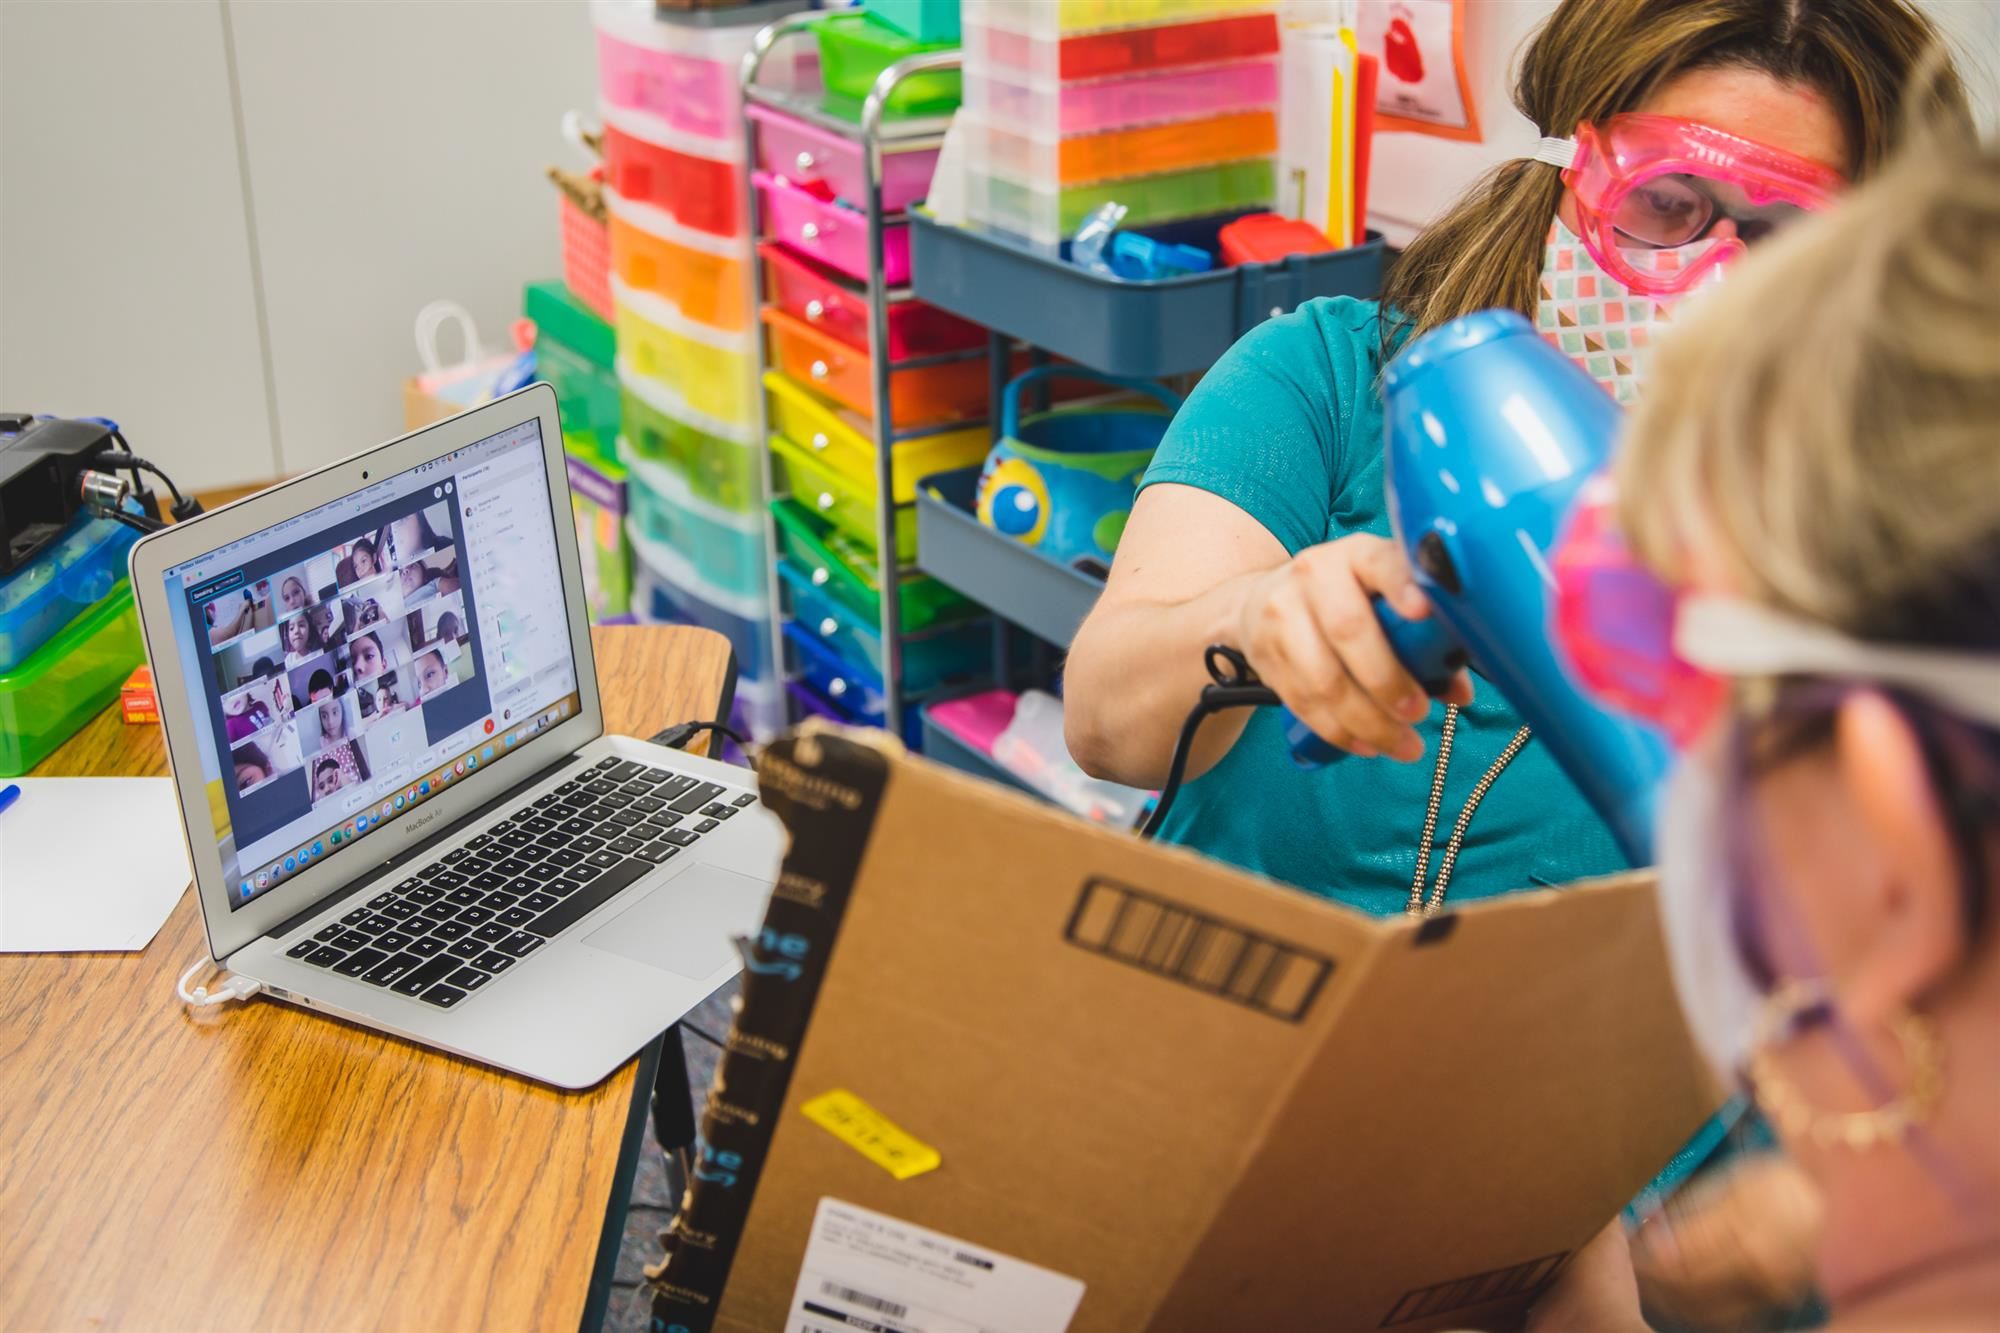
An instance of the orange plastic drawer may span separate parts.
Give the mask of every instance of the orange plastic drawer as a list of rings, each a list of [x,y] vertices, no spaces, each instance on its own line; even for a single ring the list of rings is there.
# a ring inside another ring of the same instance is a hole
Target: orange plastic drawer
[[[779,369],[870,418],[873,414],[871,361],[867,352],[855,348],[782,311],[768,308],[761,313],[770,333],[771,359]],[[987,409],[987,358],[981,356],[893,372],[890,378],[890,416],[896,430],[983,417]]]
[[[610,248],[612,268],[627,287],[652,292],[672,304],[686,319],[725,331],[739,332],[749,327],[750,305],[745,260],[717,250],[735,250],[735,243],[719,243],[707,235],[681,226],[661,210],[614,199],[610,205]]]

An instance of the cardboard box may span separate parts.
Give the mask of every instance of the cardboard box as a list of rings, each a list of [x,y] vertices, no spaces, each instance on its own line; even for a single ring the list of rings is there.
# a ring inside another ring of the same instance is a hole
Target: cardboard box
[[[793,838],[762,934],[747,947],[743,1001],[706,1108],[693,1189],[669,1240],[653,1327],[736,1330],[981,1327],[1004,1333],[1244,1330],[1506,1328],[1581,1246],[1663,1166],[1717,1103],[1674,1000],[1649,877],[1637,875],[1484,901],[1428,921],[1371,918],[1177,849],[1104,830],[903,753],[883,734],[812,726],[777,741],[758,762],[763,793]],[[1040,1269],[1083,1284],[1072,1319]]]

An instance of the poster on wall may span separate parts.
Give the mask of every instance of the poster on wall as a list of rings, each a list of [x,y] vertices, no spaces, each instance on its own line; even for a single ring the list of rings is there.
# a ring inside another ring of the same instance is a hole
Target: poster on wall
[[[1464,51],[1465,0],[1357,0],[1356,29],[1359,50],[1377,55],[1379,62],[1376,103],[1376,130],[1420,133],[1476,143],[1481,137]]]

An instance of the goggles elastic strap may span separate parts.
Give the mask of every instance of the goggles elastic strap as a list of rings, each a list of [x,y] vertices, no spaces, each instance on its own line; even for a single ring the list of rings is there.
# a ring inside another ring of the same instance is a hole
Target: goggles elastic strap
[[[1988,655],[1869,643],[1849,638],[1829,628],[1767,608],[1720,597],[1693,596],[1683,600],[1676,619],[1673,645],[1680,656],[1693,666],[1717,674],[1738,677],[1795,674],[1898,686],[1923,696],[1972,721],[2000,727],[2000,659]]]
[[[1541,137],[1530,160],[1566,169],[1572,166],[1578,149],[1577,141],[1572,137]]]

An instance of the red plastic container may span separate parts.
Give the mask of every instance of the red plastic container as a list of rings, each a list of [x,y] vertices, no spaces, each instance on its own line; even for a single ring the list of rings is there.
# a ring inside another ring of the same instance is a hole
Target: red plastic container
[[[855,348],[866,352],[869,344],[869,308],[866,299],[842,282],[832,271],[797,254],[784,245],[768,242],[759,245],[771,299],[788,313]],[[887,344],[891,362],[980,347],[987,338],[983,328],[915,299],[889,303]]]
[[[606,178],[610,188],[627,199],[660,207],[683,225],[715,235],[732,237],[744,234],[743,179],[739,164],[639,139],[607,124],[604,130],[604,155]]]

